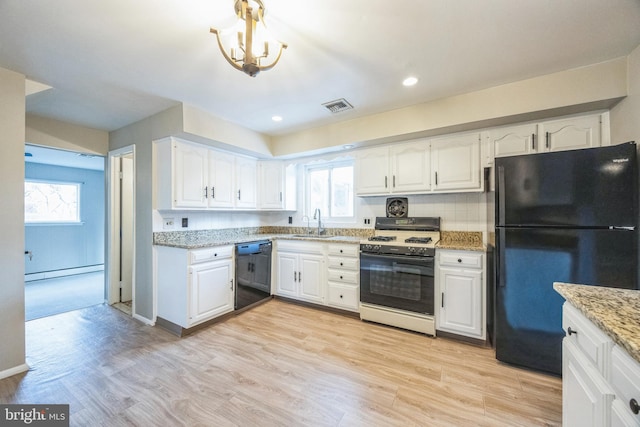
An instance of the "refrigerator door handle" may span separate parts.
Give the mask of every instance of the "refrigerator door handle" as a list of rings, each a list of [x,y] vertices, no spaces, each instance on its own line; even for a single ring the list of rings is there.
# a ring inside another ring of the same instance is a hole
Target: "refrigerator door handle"
[[[636,227],[617,226],[611,226],[610,229],[613,230],[634,231],[635,231]]]
[[[507,272],[503,271],[505,265],[504,261],[505,253],[504,249],[506,245],[505,238],[506,240],[506,230],[503,228],[499,228],[497,231],[497,247],[498,255],[495,261],[495,271],[496,287],[500,287],[505,288],[505,283],[506,273]]]
[[[497,190],[496,195],[498,207],[498,216],[497,220],[498,225],[506,225],[505,220],[505,207],[506,209],[505,200],[505,175],[504,166],[498,166],[497,171],[498,176],[497,181]]]

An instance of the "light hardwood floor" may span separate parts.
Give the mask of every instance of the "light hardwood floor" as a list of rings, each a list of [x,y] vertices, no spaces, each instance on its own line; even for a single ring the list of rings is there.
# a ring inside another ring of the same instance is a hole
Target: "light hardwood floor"
[[[436,339],[282,301],[274,300],[181,339],[155,327],[144,326],[111,307],[100,305],[27,323],[27,347],[29,372],[0,381],[0,403],[69,403],[72,425],[85,426],[393,426],[536,426],[561,424],[561,379],[504,365],[495,360],[493,350],[442,338]]]

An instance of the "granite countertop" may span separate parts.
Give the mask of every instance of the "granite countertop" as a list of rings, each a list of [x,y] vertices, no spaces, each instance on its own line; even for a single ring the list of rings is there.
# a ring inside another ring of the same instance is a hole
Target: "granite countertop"
[[[555,282],[553,287],[557,292],[578,309],[590,320],[607,334],[617,344],[626,350],[634,359],[640,363],[640,291],[634,290],[582,285]]]
[[[481,232],[471,232],[449,231],[441,231],[441,236],[440,241],[436,244],[436,248],[441,249],[461,250],[478,251],[486,252],[486,247],[483,243],[482,234]]]
[[[295,240],[340,243],[359,244],[363,237],[354,232],[349,229],[344,229],[344,235],[328,234],[327,237],[319,237],[312,235],[301,235],[306,233],[303,231],[297,231],[293,233],[282,233],[281,230],[266,230],[257,227],[249,229],[215,230],[201,230],[166,232],[156,232],[153,236],[153,244],[157,246],[165,246],[186,249],[194,249],[228,245],[263,240]]]

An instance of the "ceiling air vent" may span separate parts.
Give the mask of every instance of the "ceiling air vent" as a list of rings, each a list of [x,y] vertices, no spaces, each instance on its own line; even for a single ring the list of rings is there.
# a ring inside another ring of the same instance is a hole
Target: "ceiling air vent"
[[[344,99],[339,99],[337,100],[332,101],[322,104],[325,108],[326,108],[332,113],[337,113],[353,109],[353,106],[350,104]]]

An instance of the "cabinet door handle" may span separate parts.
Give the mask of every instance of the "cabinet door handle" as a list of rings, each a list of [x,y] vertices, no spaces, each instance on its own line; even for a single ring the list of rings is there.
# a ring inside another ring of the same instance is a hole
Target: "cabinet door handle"
[[[297,272],[294,271],[294,282],[297,282]]]
[[[230,289],[233,291],[234,287],[234,281],[232,278],[230,281],[231,285]]]
[[[204,193],[204,198],[207,199],[208,197],[208,188],[209,187],[205,186]]]
[[[577,336],[578,332],[579,331],[574,330],[570,327],[568,327],[567,332],[570,337],[572,334],[576,334]]]
[[[241,200],[241,190],[238,190],[238,200]]]
[[[436,170],[435,175],[435,185],[438,185],[438,173]]]
[[[532,151],[535,151],[535,134],[530,135],[532,136],[532,143],[531,147]]]
[[[441,307],[444,308],[444,293],[441,293]]]
[[[388,188],[388,178],[389,177],[385,176],[385,188]]]
[[[302,276],[301,272],[298,272],[298,279],[300,283],[302,280]]]
[[[393,176],[393,186],[395,189],[396,185],[396,178],[394,174]]]
[[[636,415],[640,413],[640,406],[638,403],[635,398],[632,398],[629,403],[629,406],[632,412]]]
[[[212,186],[211,189],[211,198],[214,199],[215,197],[215,187]]]
[[[282,190],[279,194],[279,199],[281,203],[283,200],[283,195]]]
[[[549,149],[550,147],[550,133],[548,132],[546,132],[546,140],[545,145],[546,143],[546,148]]]

